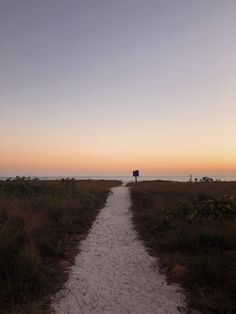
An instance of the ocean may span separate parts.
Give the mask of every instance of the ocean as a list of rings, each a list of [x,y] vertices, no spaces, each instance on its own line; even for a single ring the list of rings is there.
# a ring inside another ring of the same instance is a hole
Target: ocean
[[[74,178],[80,180],[89,180],[87,179],[94,180],[120,180],[124,182],[129,182],[134,181],[134,177],[130,176],[39,176],[38,178],[41,180],[59,180],[63,178]],[[138,181],[161,180],[174,181],[185,182],[189,181],[189,176],[140,176],[139,178],[138,176]],[[209,176],[215,180],[226,181],[236,181],[236,176]],[[199,181],[203,176],[194,176],[193,174],[193,182],[196,177]],[[0,179],[4,180],[8,178],[6,177],[0,177]]]

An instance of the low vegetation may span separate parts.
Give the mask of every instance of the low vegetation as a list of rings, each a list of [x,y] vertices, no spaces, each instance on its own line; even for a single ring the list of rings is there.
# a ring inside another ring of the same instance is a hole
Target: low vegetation
[[[158,255],[161,269],[166,272],[169,280],[180,282],[185,289],[189,306],[199,310],[203,313],[236,313],[235,293],[236,289],[236,248],[236,182],[188,183],[152,181],[148,182],[141,182],[136,186],[130,183],[133,203],[133,217],[134,223],[140,235],[153,255]]]
[[[43,311],[39,300],[50,292],[60,277],[61,270],[59,262],[68,259],[72,252],[71,248],[78,244],[78,236],[84,235],[89,229],[100,208],[104,205],[111,187],[119,185],[120,181],[79,181],[68,179],[57,181],[40,181],[36,179],[16,177],[18,178],[0,181],[0,297],[0,313],[38,313]]]

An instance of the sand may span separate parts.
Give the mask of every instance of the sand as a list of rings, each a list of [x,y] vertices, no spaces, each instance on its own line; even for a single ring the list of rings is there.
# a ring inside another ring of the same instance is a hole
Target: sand
[[[155,258],[149,256],[143,244],[138,238],[135,230],[132,225],[130,207],[131,203],[129,189],[123,185],[118,187],[113,188],[105,206],[101,211],[94,223],[87,237],[80,245],[80,252],[76,258],[75,265],[71,267],[68,280],[64,288],[54,297],[52,307],[56,314],[95,313],[110,313],[119,314],[123,313],[146,314],[179,313],[179,308],[185,307],[183,295],[180,288],[176,285],[168,285],[164,275],[159,273],[157,269],[157,262]]]

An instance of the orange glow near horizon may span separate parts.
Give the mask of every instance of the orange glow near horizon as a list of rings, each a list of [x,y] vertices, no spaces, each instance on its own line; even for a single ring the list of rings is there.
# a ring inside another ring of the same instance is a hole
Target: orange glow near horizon
[[[1,22],[0,87],[0,176],[28,175],[51,176],[129,175],[134,168],[140,169],[141,175],[185,175],[189,173],[203,175],[213,174],[236,175],[236,147],[235,143],[236,125],[236,91],[235,87],[236,67],[235,57],[236,53],[235,28],[236,1],[168,1],[137,1],[134,6],[130,0],[115,1],[104,1],[94,6],[88,1],[74,1],[60,5],[54,1],[48,6],[42,1],[31,1],[24,11],[21,1],[14,1],[14,5],[3,4],[0,11]]]
[[[134,156],[130,155],[124,156],[106,155],[74,154],[69,154],[57,152],[35,153],[27,154],[24,152],[9,153],[1,156],[1,169],[9,169],[9,172],[15,172],[15,174],[26,173],[29,175],[46,174],[68,174],[83,175],[95,173],[114,175],[121,174],[129,174],[133,168],[139,168],[143,175],[155,175],[159,173],[170,175],[190,173],[203,173],[211,172],[227,174],[232,174],[236,173],[235,158],[230,158],[226,156],[217,158],[214,156],[169,156],[168,158],[164,156]]]

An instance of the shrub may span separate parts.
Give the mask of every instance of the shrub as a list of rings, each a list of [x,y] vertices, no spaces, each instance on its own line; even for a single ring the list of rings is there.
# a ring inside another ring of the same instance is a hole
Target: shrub
[[[182,277],[178,279],[186,290],[189,305],[199,310],[203,313],[222,313],[228,314],[236,312],[235,293],[236,288],[235,281],[236,255],[236,182],[193,183],[159,182],[140,182],[137,187],[131,185],[132,206],[134,223],[140,235],[152,253],[159,256],[161,264],[167,272],[168,277],[173,279],[173,270],[178,265],[183,265],[184,272]]]
[[[21,306],[29,314],[29,303],[35,304],[42,296],[46,295],[58,276],[57,260],[66,257],[66,248],[71,244],[70,239],[78,235],[85,234],[89,229],[99,210],[104,205],[111,186],[120,185],[120,181],[79,181],[66,179],[59,181],[40,181],[35,179],[18,177],[5,181],[0,181],[0,250],[1,254],[0,263],[0,311],[15,312],[17,307],[17,313],[21,311]]]

